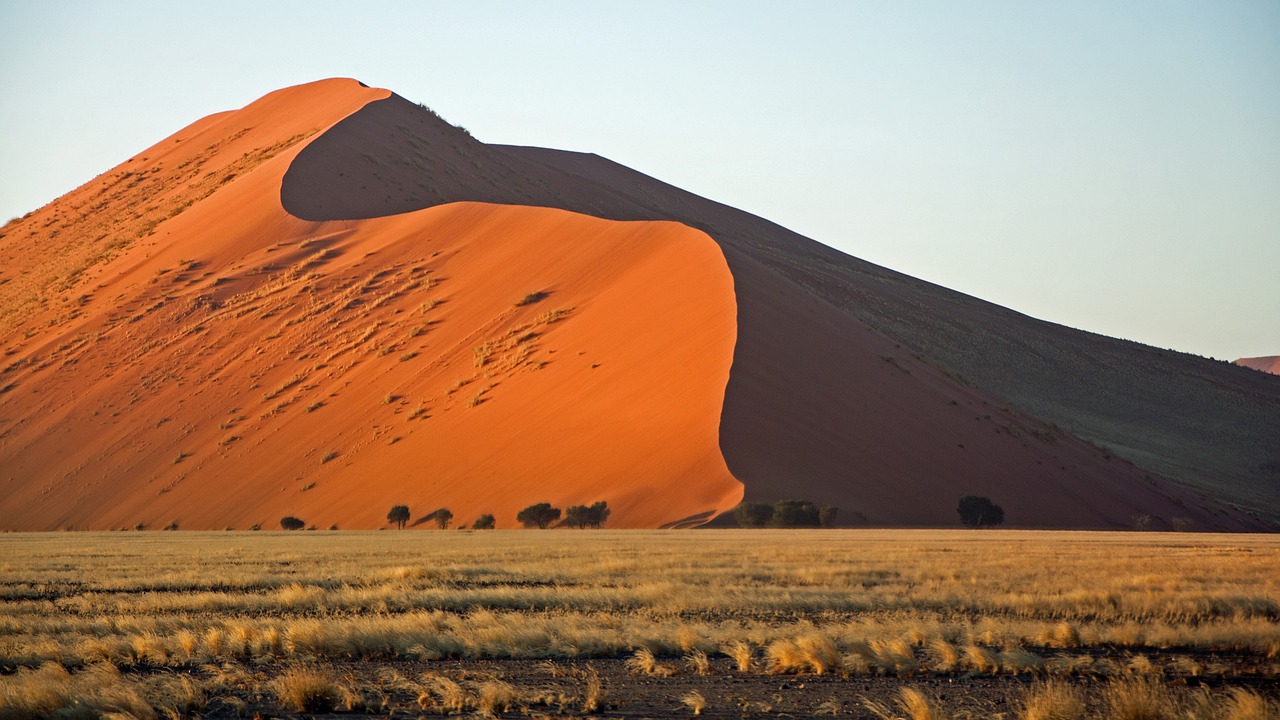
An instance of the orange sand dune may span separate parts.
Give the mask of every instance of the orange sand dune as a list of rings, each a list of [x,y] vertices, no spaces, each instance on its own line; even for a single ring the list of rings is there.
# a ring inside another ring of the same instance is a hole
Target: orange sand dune
[[[225,185],[103,264],[68,294],[93,296],[68,315],[55,303],[11,342],[10,390],[0,397],[4,422],[0,459],[8,492],[0,500],[0,526],[19,529],[156,527],[175,522],[182,528],[271,527],[286,513],[322,526],[380,527],[391,504],[407,503],[418,516],[446,506],[464,523],[487,511],[508,527],[519,509],[539,501],[565,505],[607,500],[613,526],[654,526],[733,508],[743,493],[717,450],[718,421],[734,343],[733,282],[717,245],[697,230],[666,222],[616,223],[549,209],[461,204],[359,222],[310,222],[289,217],[279,206],[278,189],[293,147]],[[228,131],[246,148],[274,144],[323,121],[323,112],[279,128],[257,113],[279,93],[194,133],[197,147]],[[287,103],[347,112],[377,93],[331,81],[328,94],[308,85]],[[5,250],[22,258],[22,227],[6,233]]]
[[[964,494],[987,494],[1005,507],[1009,524],[1027,527],[1118,527],[1148,513],[1161,528],[1180,518],[1203,530],[1263,527],[1244,513],[1205,500],[1021,411],[865,323],[837,302],[887,303],[851,285],[837,259],[810,241],[590,158],[481,144],[423,108],[351,80],[328,80],[272,93],[244,109],[205,118],[54,203],[0,230],[0,328],[6,360],[0,376],[0,527],[22,529],[149,527],[272,527],[287,513],[322,527],[379,527],[392,504],[408,504],[416,517],[447,506],[463,524],[491,512],[503,528],[529,503],[610,503],[612,527],[689,527],[720,517],[743,499],[768,502],[794,496],[840,507],[843,524],[955,525],[955,501]]]
[[[1280,356],[1264,356],[1266,357],[1245,358],[1241,358],[1234,361],[1235,364],[1273,374],[1280,375]]]

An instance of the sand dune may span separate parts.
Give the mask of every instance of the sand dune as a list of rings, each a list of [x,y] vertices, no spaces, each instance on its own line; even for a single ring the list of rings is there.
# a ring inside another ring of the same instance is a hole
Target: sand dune
[[[1241,358],[1234,361],[1235,364],[1261,371],[1280,375],[1280,356],[1263,356],[1265,357],[1245,358]]]
[[[1009,524],[1026,527],[1122,527],[1147,514],[1159,528],[1178,520],[1206,530],[1263,527],[1248,515],[1215,503],[1034,417],[859,318],[831,298],[844,294],[876,303],[837,275],[829,255],[762,221],[744,223],[729,209],[637,178],[595,157],[481,144],[418,105],[350,80],[329,80],[275,92],[242,109],[205,118],[1,232],[0,304],[6,363],[0,374],[0,526],[17,529],[272,526],[286,513],[323,527],[379,527],[391,504],[407,503],[418,517],[444,505],[464,524],[488,511],[506,528],[525,504],[609,502],[614,527],[692,526],[721,517],[740,501],[802,497],[837,506],[848,524],[948,526],[960,495],[985,493],[1006,507]]]

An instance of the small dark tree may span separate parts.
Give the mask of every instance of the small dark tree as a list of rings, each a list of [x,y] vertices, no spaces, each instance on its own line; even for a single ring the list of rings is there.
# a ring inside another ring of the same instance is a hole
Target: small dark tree
[[[582,528],[589,527],[600,528],[607,519],[611,513],[605,501],[599,501],[590,506],[580,505],[572,506],[566,509],[564,524],[570,527]]]
[[[784,500],[775,503],[773,514],[770,525],[774,527],[786,528],[799,527],[820,527],[820,512],[818,507],[810,501],[804,500]]]
[[[582,505],[576,505],[566,508],[565,513],[564,525],[573,528],[584,528],[590,523],[588,518],[590,511],[589,507]]]
[[[540,529],[545,529],[561,517],[561,510],[552,506],[548,503],[538,503],[521,510],[517,515],[516,519],[526,528],[536,527]]]
[[[1004,512],[1001,507],[993,504],[990,499],[984,496],[966,496],[961,498],[957,507],[957,511],[963,524],[974,528],[997,525],[1004,521]]]
[[[820,509],[819,514],[819,523],[821,527],[828,528],[835,526],[836,517],[838,512],[838,508],[833,506],[825,506]]]
[[[589,520],[592,527],[599,528],[606,522],[611,513],[606,501],[598,501],[590,506]]]
[[[290,531],[303,529],[306,525],[305,521],[293,516],[285,516],[280,521],[281,527],[285,530],[290,530]]]
[[[495,517],[491,514],[486,513],[479,516],[472,525],[472,528],[478,530],[489,530],[495,528]]]
[[[771,505],[760,503],[742,503],[735,510],[735,518],[741,527],[750,527],[755,528],[764,527],[773,517],[774,509]]]
[[[408,506],[404,505],[394,505],[387,515],[388,522],[396,525],[399,529],[403,529],[406,523],[410,518],[410,511]]]
[[[453,513],[446,508],[440,508],[427,515],[425,519],[435,521],[440,529],[447,529],[453,517]]]

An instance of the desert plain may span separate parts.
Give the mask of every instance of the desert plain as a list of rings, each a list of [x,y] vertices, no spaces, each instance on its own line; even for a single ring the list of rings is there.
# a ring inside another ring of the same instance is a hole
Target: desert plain
[[[976,530],[742,530],[679,531],[465,531],[159,532],[8,534],[1,537],[0,717],[121,717],[441,716],[528,717],[1177,718],[1274,718],[1280,693],[1280,542],[1274,535]]]

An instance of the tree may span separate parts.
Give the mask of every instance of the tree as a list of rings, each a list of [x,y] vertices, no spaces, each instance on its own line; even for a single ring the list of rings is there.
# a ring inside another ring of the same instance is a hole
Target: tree
[[[963,524],[974,528],[997,525],[1002,523],[1004,519],[1004,512],[1001,507],[992,503],[990,499],[984,496],[965,496],[960,499],[957,510]]]
[[[838,508],[834,506],[823,506],[819,512],[819,523],[821,527],[829,528],[834,526],[836,518],[838,512]]]
[[[566,509],[564,524],[570,527],[584,528],[589,526],[596,528],[601,527],[611,513],[605,501],[599,501],[590,506],[580,505],[572,506]]]
[[[601,528],[611,514],[611,509],[609,509],[606,501],[599,501],[590,506],[590,515],[591,525],[595,528]]]
[[[479,516],[472,525],[472,528],[478,530],[494,529],[495,525],[495,517],[491,514],[486,513]]]
[[[447,529],[453,517],[453,513],[446,508],[441,508],[434,511],[425,517],[426,520],[434,520],[440,529]]]
[[[303,529],[306,525],[305,521],[293,516],[285,516],[280,521],[281,527],[285,530],[290,530],[290,531]]]
[[[561,510],[552,506],[548,503],[539,503],[525,508],[518,513],[516,519],[526,528],[536,527],[543,530],[561,517]]]
[[[760,503],[742,503],[735,510],[735,518],[741,527],[751,527],[755,528],[764,527],[773,518],[774,508],[768,504]]]
[[[809,500],[784,500],[775,503],[770,525],[774,527],[788,528],[793,527],[820,527],[820,512],[817,506]]]
[[[410,511],[408,506],[404,505],[394,505],[387,515],[387,521],[398,526],[399,529],[403,529],[406,523],[410,518]]]

